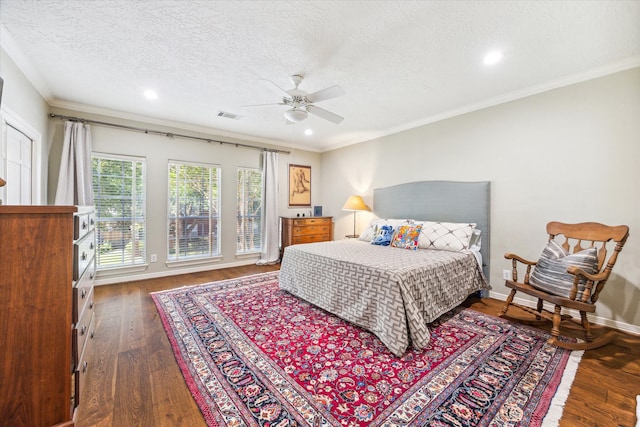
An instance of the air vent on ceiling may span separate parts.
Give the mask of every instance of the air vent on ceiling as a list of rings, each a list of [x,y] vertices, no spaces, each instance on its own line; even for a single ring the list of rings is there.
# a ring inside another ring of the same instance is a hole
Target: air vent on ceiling
[[[241,116],[231,113],[223,111],[219,111],[217,114],[218,117],[228,118],[229,119],[238,120]]]

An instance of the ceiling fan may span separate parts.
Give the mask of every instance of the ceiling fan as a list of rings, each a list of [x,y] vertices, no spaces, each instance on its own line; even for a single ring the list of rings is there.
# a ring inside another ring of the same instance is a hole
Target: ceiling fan
[[[295,88],[288,90],[284,90],[270,80],[263,79],[271,83],[287,95],[283,97],[281,103],[246,105],[242,107],[264,106],[273,105],[284,105],[292,107],[283,113],[288,124],[301,122],[307,118],[309,113],[317,116],[334,123],[338,124],[344,120],[343,117],[322,108],[316,106],[315,103],[344,95],[345,91],[339,86],[334,86],[311,93],[299,89],[299,86],[303,79],[301,75],[295,74],[290,77]]]

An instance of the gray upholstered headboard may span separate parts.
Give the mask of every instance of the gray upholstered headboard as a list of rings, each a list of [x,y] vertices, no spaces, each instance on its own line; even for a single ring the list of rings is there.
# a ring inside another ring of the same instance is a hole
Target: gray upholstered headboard
[[[490,242],[490,182],[422,181],[396,185],[388,188],[374,189],[374,213],[380,218],[404,218],[418,220],[450,222],[472,222],[477,224],[477,228],[482,231],[482,243],[481,252],[483,260],[483,270],[485,275],[489,280]]]

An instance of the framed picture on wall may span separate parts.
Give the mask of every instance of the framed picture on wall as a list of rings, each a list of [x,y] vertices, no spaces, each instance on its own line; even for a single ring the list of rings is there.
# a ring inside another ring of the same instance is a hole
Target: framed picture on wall
[[[311,167],[302,165],[289,164],[289,206],[302,207],[311,207]]]

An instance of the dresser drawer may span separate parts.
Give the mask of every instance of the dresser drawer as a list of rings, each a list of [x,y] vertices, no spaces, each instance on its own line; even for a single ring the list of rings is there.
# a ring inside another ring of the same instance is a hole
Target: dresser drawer
[[[77,407],[81,402],[81,397],[85,387],[87,374],[88,374],[89,368],[90,349],[91,347],[88,341],[86,347],[85,345],[85,350],[82,354],[77,365],[74,373],[75,385],[75,396],[74,403]]]
[[[79,322],[75,326],[73,330],[73,360],[76,361],[76,367],[84,348],[88,337],[92,338],[94,334],[93,329],[93,322],[94,314],[93,305],[90,304],[82,314]]]
[[[74,240],[78,240],[81,239],[95,227],[95,215],[92,211],[92,213],[78,214],[74,216]]]
[[[293,225],[296,226],[323,225],[328,225],[330,226],[332,222],[332,218],[303,218],[299,219],[294,219],[293,221]]]
[[[73,280],[76,281],[82,276],[84,272],[94,259],[95,251],[95,243],[94,238],[95,232],[91,231],[81,240],[74,244],[74,255],[73,276]]]
[[[291,229],[294,236],[299,235],[329,234],[331,229],[330,225],[313,225],[309,226],[295,226]]]
[[[88,303],[92,302],[94,279],[95,273],[94,262],[93,260],[86,270],[84,274],[76,284],[73,289],[73,302],[72,323],[74,324],[78,322],[80,316]]]
[[[317,235],[306,235],[294,236],[292,239],[292,244],[310,243],[317,242],[321,242],[329,240],[329,236],[326,234],[319,234]]]

